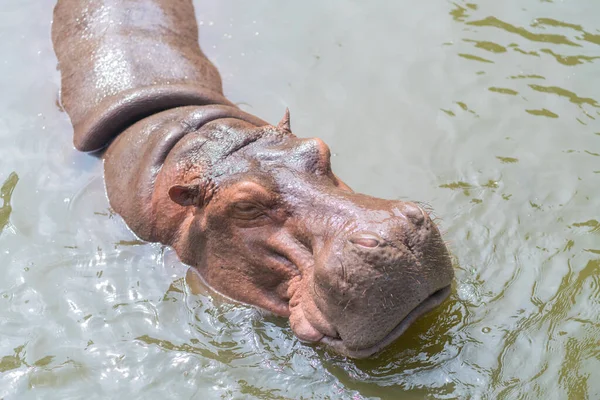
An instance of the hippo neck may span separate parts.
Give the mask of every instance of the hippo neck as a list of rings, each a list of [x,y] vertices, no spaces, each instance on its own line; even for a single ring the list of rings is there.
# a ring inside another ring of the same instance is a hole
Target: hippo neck
[[[126,90],[106,98],[89,110],[80,118],[73,121],[74,129],[74,146],[81,151],[94,151],[105,147],[116,137],[130,126],[137,122],[155,114],[175,108],[193,105],[200,106],[220,105],[232,107],[236,107],[220,93],[201,86],[189,84],[171,84],[167,85],[156,85]]]
[[[201,51],[198,44],[198,28],[194,15],[194,7],[191,0],[148,0],[124,2],[120,0],[95,0],[91,1],[59,0],[55,8],[52,37],[61,72],[61,104],[69,115],[74,127],[74,144],[80,151],[93,151],[101,149],[129,126],[155,113],[181,106],[219,104],[233,106],[223,95],[220,75],[214,66]]]
[[[219,105],[181,107],[164,111],[143,119],[127,129],[112,142],[104,156],[105,177],[107,193],[112,207],[125,221],[137,236],[144,240],[172,244],[192,207],[181,207],[169,199],[168,191],[171,186],[185,178],[179,169],[185,161],[186,153],[174,152],[174,148],[197,147],[202,145],[202,135],[197,134],[207,124],[218,120],[239,121],[252,127],[267,125],[263,120],[241,111],[238,107]]]

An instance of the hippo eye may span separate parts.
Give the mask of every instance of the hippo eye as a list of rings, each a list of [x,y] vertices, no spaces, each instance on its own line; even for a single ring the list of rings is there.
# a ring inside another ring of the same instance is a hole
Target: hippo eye
[[[255,204],[250,202],[238,202],[233,205],[232,209],[233,213],[233,217],[241,219],[249,220],[258,218],[264,214],[262,208]]]

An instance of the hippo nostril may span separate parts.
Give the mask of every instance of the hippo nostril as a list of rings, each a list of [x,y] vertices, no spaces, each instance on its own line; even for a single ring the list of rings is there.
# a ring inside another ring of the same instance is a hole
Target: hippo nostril
[[[425,217],[424,213],[420,207],[415,204],[411,202],[406,202],[401,209],[402,214],[415,225],[421,225],[425,221]]]
[[[380,243],[380,239],[376,236],[372,234],[363,233],[359,234],[353,236],[348,240],[355,245],[361,246],[367,248],[374,248],[378,247]]]

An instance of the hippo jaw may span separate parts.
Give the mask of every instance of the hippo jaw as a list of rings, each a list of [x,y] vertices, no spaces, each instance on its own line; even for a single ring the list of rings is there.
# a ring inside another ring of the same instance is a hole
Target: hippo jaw
[[[376,344],[369,347],[355,349],[347,347],[342,339],[325,336],[321,339],[321,342],[331,347],[337,352],[357,359],[369,357],[379,352],[395,341],[421,316],[432,310],[441,304],[449,295],[452,287],[449,285],[433,293],[407,314],[405,318]]]
[[[449,295],[451,291],[451,284],[432,294],[420,303],[413,309],[388,333],[380,339],[378,343],[365,348],[347,346],[343,339],[338,336],[330,336],[315,329],[303,316],[304,320],[299,324],[309,324],[300,328],[302,333],[295,332],[299,337],[308,331],[314,336],[310,337],[304,336],[306,342],[320,342],[331,348],[338,353],[356,359],[360,359],[369,357],[379,352],[397,340],[418,318],[439,306]]]
[[[360,204],[366,220],[353,221],[343,228],[349,231],[328,234],[322,245],[314,249],[314,263],[310,271],[295,280],[289,287],[290,324],[296,335],[304,341],[323,343],[339,353],[354,358],[365,358],[377,353],[400,337],[416,319],[440,305],[450,294],[453,275],[451,262],[438,230],[425,212],[412,202],[391,202],[360,195],[351,195],[353,201]],[[365,204],[375,208],[367,213]]]
[[[317,139],[300,139],[278,127],[256,128],[240,122],[221,120],[205,125],[206,136],[226,134],[231,138],[241,138],[238,144],[212,148],[210,142],[202,144],[200,153],[186,152],[185,163],[176,158],[171,163],[192,176],[168,189],[170,200],[185,208],[187,216],[174,246],[183,261],[195,267],[208,285],[227,297],[262,308],[289,319],[292,330],[300,340],[322,343],[347,356],[358,358],[371,356],[399,337],[416,318],[438,305],[448,296],[453,273],[449,255],[436,226],[421,208],[410,202],[390,201],[355,193],[332,173],[327,145]],[[194,172],[195,165],[210,166],[198,172]]]

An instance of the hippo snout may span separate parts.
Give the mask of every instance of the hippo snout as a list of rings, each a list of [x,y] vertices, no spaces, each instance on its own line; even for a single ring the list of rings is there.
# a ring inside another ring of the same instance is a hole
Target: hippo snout
[[[379,247],[382,241],[380,237],[373,233],[360,233],[351,236],[348,240],[351,244],[358,246],[360,248],[364,248],[373,249]]]
[[[403,202],[399,208],[402,215],[409,221],[416,226],[420,226],[427,220],[429,220],[429,216],[427,214],[423,209],[416,204],[412,202]]]
[[[315,321],[315,326],[323,326],[326,320],[328,329],[321,340],[341,353],[358,358],[370,356],[395,340],[420,316],[437,306],[448,296],[453,275],[450,258],[437,228],[426,212],[414,203],[401,202],[392,204],[388,218],[354,224],[365,228],[338,237],[323,248],[315,266],[312,286],[308,285],[314,305],[306,310],[307,321]]]
[[[386,236],[394,238],[393,231],[399,229],[402,235],[406,235],[406,230],[413,231],[420,228],[427,220],[430,222],[428,215],[423,209],[414,203],[410,202],[399,202],[399,206],[397,206],[395,214],[402,217],[387,225],[391,226]],[[349,236],[348,241],[352,244],[361,248],[369,248],[373,249],[387,241],[374,232],[357,232]],[[376,227],[381,230],[381,226]],[[424,230],[428,231],[428,227]],[[383,231],[386,231],[384,227]]]

